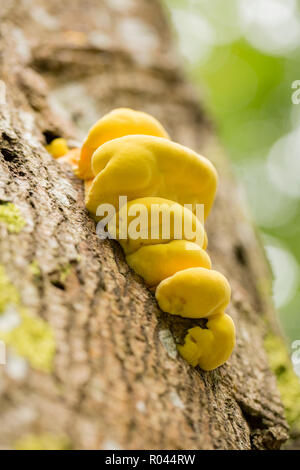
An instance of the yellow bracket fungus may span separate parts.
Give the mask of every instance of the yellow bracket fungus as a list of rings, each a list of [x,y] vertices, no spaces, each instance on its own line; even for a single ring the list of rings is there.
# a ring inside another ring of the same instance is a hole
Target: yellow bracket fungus
[[[157,120],[147,114],[120,107],[101,118],[90,130],[81,148],[72,154],[66,150],[60,161],[68,161],[78,176],[85,180],[86,207],[93,216],[102,223],[101,227],[120,243],[125,253],[127,262],[131,268],[143,278],[150,289],[154,290],[159,307],[167,313],[195,319],[206,319],[206,327],[196,326],[188,331],[183,345],[178,345],[178,352],[192,365],[207,370],[215,369],[227,361],[235,345],[235,328],[232,320],[224,311],[229,304],[231,292],[229,284],[224,276],[211,268],[211,260],[205,251],[208,241],[203,224],[211,209],[215,196],[218,178],[214,167],[209,160],[190,149],[171,141],[166,131]],[[97,209],[102,204],[114,208],[114,213],[108,217]],[[120,196],[125,197],[125,202],[120,201]],[[200,204],[203,210],[198,212]]]
[[[134,252],[143,246],[165,243],[175,239],[184,239],[189,238],[189,241],[196,242],[202,247],[204,242],[204,229],[198,218],[188,209],[173,201],[156,197],[147,197],[134,200],[125,205],[108,224],[108,228],[121,245],[125,253],[129,254]],[[116,233],[113,232],[116,226]],[[110,230],[110,226],[114,227]]]
[[[156,298],[161,309],[166,312],[184,317],[193,318],[207,318],[226,308],[229,303],[231,290],[228,282],[222,274],[216,271],[199,267],[182,270],[178,272],[162,281],[158,286],[156,290]]]
[[[59,163],[68,163],[71,167],[74,172],[76,172],[78,168],[78,163],[79,163],[81,148],[69,148],[67,141],[63,138],[55,138],[50,144],[46,146],[47,151],[56,159],[59,159]]]
[[[91,159],[94,152],[96,150],[106,142],[123,136],[140,134],[161,137],[168,139],[169,137],[167,133],[160,123],[153,117],[148,114],[125,108],[118,108],[107,114],[95,123],[95,124],[90,130],[87,137],[84,142],[81,151],[77,175],[83,179],[90,179],[94,177],[91,167]]]
[[[183,205],[191,204],[194,212],[196,205],[204,204],[204,218],[208,215],[214,199],[217,185],[217,174],[212,164],[206,158],[183,146],[163,138],[143,135],[134,135],[114,139],[100,146],[94,153],[92,159],[92,169],[95,176],[89,192],[86,197],[86,207],[94,216],[100,203],[109,203],[117,208],[120,195],[127,196],[128,201],[139,198],[149,196],[166,198]]]
[[[188,330],[188,334],[185,338],[185,345],[178,345],[178,350],[182,357],[188,361],[191,365],[195,366],[199,365],[202,369],[207,371],[215,369],[227,361],[231,354],[235,344],[235,328],[231,317],[226,314],[223,313],[214,315],[208,319],[205,329],[197,326]]]
[[[53,140],[52,139],[51,143],[46,146],[46,150],[55,158],[59,158],[65,155],[69,150],[67,143],[67,141],[63,138],[57,138]]]
[[[198,245],[192,242],[184,240],[175,240],[168,243],[146,246],[142,247],[135,252],[126,256],[126,261],[131,268],[145,280],[146,284],[150,287],[156,286],[162,281],[179,271],[194,267],[202,267],[207,269],[211,269],[211,262],[207,253]]]

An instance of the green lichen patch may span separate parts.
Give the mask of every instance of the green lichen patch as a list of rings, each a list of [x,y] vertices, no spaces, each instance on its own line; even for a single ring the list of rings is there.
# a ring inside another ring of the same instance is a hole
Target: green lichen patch
[[[268,355],[270,366],[276,376],[278,386],[284,406],[286,414],[286,418],[291,428],[295,428],[300,430],[300,381],[299,379],[293,370],[286,347],[281,338],[270,333],[265,340],[265,348]]]
[[[46,372],[51,372],[53,368],[53,360],[55,352],[55,342],[53,332],[51,326],[41,319],[30,315],[23,309],[20,310],[21,323],[9,332],[0,332],[0,337],[7,345],[12,347],[15,352],[22,357],[27,359],[33,368]]]
[[[259,292],[264,299],[266,298],[269,299],[272,295],[272,282],[270,278],[261,278],[257,280],[257,288]]]
[[[71,271],[71,263],[70,265],[69,263],[62,266],[60,273],[60,279],[59,279],[62,284],[64,284]]]
[[[63,435],[56,435],[49,433],[44,433],[40,434],[30,434],[22,437],[15,443],[14,448],[17,450],[71,450],[71,444],[70,440],[67,436]]]
[[[41,276],[41,271],[38,263],[37,260],[33,260],[29,265],[29,270],[33,277],[38,278]]]
[[[25,220],[21,215],[19,208],[15,204],[11,203],[5,203],[0,205],[0,223],[4,223],[7,227],[8,231],[11,233],[19,233],[26,224]]]
[[[53,285],[61,289],[65,289],[65,285],[68,278],[72,271],[72,264],[70,263],[64,263],[66,264],[62,264],[58,265],[57,269],[50,274],[50,280]]]
[[[19,295],[17,290],[13,284],[11,283],[6,274],[5,271],[4,267],[0,265],[0,315],[3,314],[8,305],[19,305],[20,301]]]
[[[12,306],[16,309],[20,316],[21,321],[19,325],[9,331],[0,331],[0,340],[2,340],[9,346],[19,355],[27,359],[33,368],[46,372],[51,372],[53,367],[53,360],[55,352],[55,341],[53,331],[50,325],[42,319],[30,315],[26,309],[22,306],[19,294],[15,286],[11,283],[6,274],[4,267],[0,265],[0,314],[3,314],[8,306]]]

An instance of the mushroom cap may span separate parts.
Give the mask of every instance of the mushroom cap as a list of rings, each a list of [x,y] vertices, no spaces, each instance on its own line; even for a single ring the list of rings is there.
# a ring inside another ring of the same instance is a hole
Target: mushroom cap
[[[217,174],[215,168],[209,160],[184,146],[159,137],[139,135],[133,135],[112,140],[104,144],[95,151],[92,158],[92,167],[95,177],[89,193],[87,194],[86,203],[87,208],[92,214],[96,214],[97,207],[102,203],[111,203],[118,211],[118,195],[127,196],[129,201],[141,197],[154,196],[166,198],[182,204],[191,204],[193,212],[196,213],[196,205],[204,204],[204,219],[208,215],[214,199],[217,185]]]
[[[178,272],[164,280],[158,285],[155,295],[160,308],[164,311],[172,314],[190,318],[206,318],[219,312],[225,310],[230,300],[231,291],[230,286],[226,278],[220,273],[214,270],[210,270],[200,267],[196,267],[183,270]]]
[[[189,329],[185,339],[184,345],[178,345],[177,348],[182,357],[195,367],[199,365],[202,369],[207,371],[212,370],[220,366],[226,362],[230,356],[235,345],[235,327],[233,321],[229,315],[222,313],[210,316],[206,324],[206,328],[202,328],[199,326]]]
[[[188,209],[173,201],[167,199],[155,197],[146,197],[133,200],[123,206],[119,212],[108,222],[108,230],[112,238],[116,238],[118,240],[126,254],[130,254],[138,250],[143,246],[165,244],[175,239],[180,240],[185,239],[196,243],[202,248],[204,241],[204,230],[203,226],[197,217]]]
[[[157,285],[164,279],[174,274],[178,271],[193,267],[202,267],[207,269],[211,269],[211,261],[208,255],[200,246],[195,243],[184,240],[175,240],[168,243],[146,246],[142,247],[132,254],[127,255],[126,260],[129,266],[138,274],[143,278],[148,286],[152,287]]]
[[[60,137],[52,140],[50,144],[46,145],[46,149],[53,157],[54,158],[59,158],[65,155],[69,150],[68,145],[66,139]]]
[[[77,175],[83,179],[89,179],[94,176],[91,167],[91,159],[95,150],[106,142],[119,137],[135,134],[141,134],[157,136],[169,139],[169,136],[161,124],[153,117],[146,113],[125,108],[118,108],[108,113],[95,123],[90,130],[82,146]]]

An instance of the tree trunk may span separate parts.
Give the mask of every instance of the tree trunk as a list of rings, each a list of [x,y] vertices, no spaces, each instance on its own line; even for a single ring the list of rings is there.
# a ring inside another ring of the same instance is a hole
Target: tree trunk
[[[264,346],[264,336],[278,330],[269,297],[270,272],[254,229],[245,211],[240,192],[214,135],[214,130],[197,99],[195,92],[182,75],[170,38],[169,26],[158,2],[154,0],[99,1],[95,0],[21,0],[10,0],[1,4],[0,65],[2,100],[0,115],[0,314],[0,330],[7,341],[7,365],[0,367],[0,445],[4,448],[25,447],[30,440],[54,439],[56,447],[82,449],[274,449],[286,440],[288,430],[275,378],[270,370]],[[228,311],[237,326],[237,345],[229,362],[212,373],[191,367],[177,355],[175,345],[194,322],[163,313],[139,277],[130,270],[117,243],[97,239],[95,225],[84,206],[82,182],[45,152],[46,141],[58,136],[80,140],[90,125],[107,111],[121,106],[144,110],[158,118],[176,141],[188,146],[210,158],[217,167],[220,178],[218,195],[207,225],[210,253],[215,268],[226,275],[232,287],[232,301]],[[23,344],[25,318],[29,344]],[[20,321],[17,326],[11,327],[11,319]],[[11,334],[19,328],[21,338]],[[6,84],[6,104],[3,94]]]

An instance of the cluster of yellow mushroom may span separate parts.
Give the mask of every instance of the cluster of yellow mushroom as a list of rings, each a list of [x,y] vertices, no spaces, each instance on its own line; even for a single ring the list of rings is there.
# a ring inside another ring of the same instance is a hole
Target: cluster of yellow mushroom
[[[229,304],[231,291],[229,283],[221,273],[211,269],[211,261],[206,251],[207,239],[203,224],[213,204],[217,185],[217,173],[210,161],[191,150],[170,140],[168,134],[159,122],[148,114],[122,108],[108,113],[91,128],[81,148],[66,151],[61,140],[50,144],[49,150],[54,156],[70,163],[78,177],[85,180],[86,206],[90,213],[97,219],[97,208],[102,204],[111,204],[117,212],[113,219],[115,223],[115,237],[122,246],[129,266],[142,277],[149,288],[154,291],[159,307],[166,313],[194,319],[206,319],[201,324],[188,330],[184,343],[178,346],[179,353],[191,364],[206,370],[213,370],[226,362],[232,352],[235,342],[235,330],[232,318],[223,312]],[[147,233],[132,234],[129,228],[134,218],[136,205],[147,212]],[[165,235],[163,222],[166,211],[171,212],[171,220],[182,220],[180,240],[173,226]],[[183,230],[183,223],[189,223],[193,236],[187,238]],[[196,208],[201,203],[204,208],[204,221],[199,219]],[[119,196],[126,196],[128,202],[120,208]],[[121,236],[121,226],[125,222],[126,234]],[[157,231],[153,237],[153,227]]]

